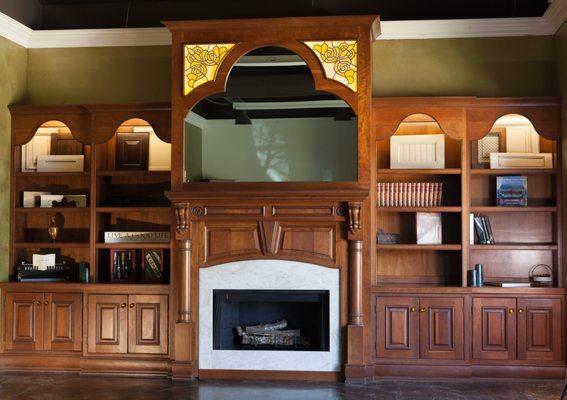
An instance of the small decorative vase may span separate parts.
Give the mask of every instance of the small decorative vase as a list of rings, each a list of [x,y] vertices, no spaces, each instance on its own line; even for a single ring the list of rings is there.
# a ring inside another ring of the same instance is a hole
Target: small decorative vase
[[[55,216],[53,216],[50,218],[50,222],[48,227],[48,231],[49,237],[50,237],[52,242],[55,242],[57,238],[59,229],[57,225],[55,220]]]

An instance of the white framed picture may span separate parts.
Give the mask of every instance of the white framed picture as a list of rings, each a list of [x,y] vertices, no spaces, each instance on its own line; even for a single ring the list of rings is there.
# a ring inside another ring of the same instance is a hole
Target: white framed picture
[[[426,213],[418,212],[416,215],[416,228],[417,244],[442,244],[442,228],[441,213]]]
[[[445,135],[441,134],[434,135],[395,135],[390,138],[390,168],[395,169],[441,169],[445,168]]]

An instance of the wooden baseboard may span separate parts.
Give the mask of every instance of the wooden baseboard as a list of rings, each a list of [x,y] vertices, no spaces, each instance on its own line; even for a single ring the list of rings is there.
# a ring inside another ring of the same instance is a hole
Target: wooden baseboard
[[[548,380],[564,380],[566,375],[566,370],[565,366],[512,366],[496,365],[490,366],[482,365],[419,365],[397,364],[376,364],[374,367],[374,379],[387,379],[392,378],[415,379],[474,379],[479,378],[486,379],[533,380],[537,379]]]
[[[345,378],[343,372],[313,371],[273,371],[251,370],[221,370],[199,369],[199,379],[242,379],[267,380],[322,381],[333,381],[331,382],[341,381]]]

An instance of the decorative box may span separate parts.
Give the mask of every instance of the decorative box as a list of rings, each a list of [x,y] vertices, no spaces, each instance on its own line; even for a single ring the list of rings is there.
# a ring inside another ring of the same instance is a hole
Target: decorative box
[[[443,169],[445,166],[445,135],[441,134],[434,135],[395,135],[390,138],[390,168],[395,169]]]
[[[37,172],[84,172],[84,155],[37,155]]]
[[[553,158],[551,153],[490,153],[490,168],[493,169],[518,168],[537,168],[546,169],[553,168]]]

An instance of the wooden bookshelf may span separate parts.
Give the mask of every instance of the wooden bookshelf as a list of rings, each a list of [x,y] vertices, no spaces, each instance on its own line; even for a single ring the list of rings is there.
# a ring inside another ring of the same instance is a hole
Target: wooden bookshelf
[[[22,261],[30,259],[34,251],[52,250],[60,257],[69,257],[76,262],[87,262],[90,266],[90,281],[96,283],[107,283],[110,249],[163,249],[167,254],[167,260],[171,263],[171,243],[138,243],[108,244],[102,243],[104,231],[163,231],[172,232],[172,212],[170,204],[163,194],[165,188],[170,188],[170,171],[122,170],[116,168],[115,161],[117,149],[115,132],[130,131],[132,127],[152,121],[154,132],[162,141],[169,142],[169,109],[161,104],[150,105],[121,105],[93,106],[92,110],[94,125],[90,125],[90,118],[83,120],[78,115],[85,110],[74,106],[51,107],[15,106],[11,108],[14,116],[12,185],[11,190],[11,214],[10,265],[14,266]],[[83,172],[41,172],[22,170],[22,147],[34,137],[35,128],[50,120],[58,120],[67,125],[71,137],[68,142],[75,148],[82,148],[82,153],[85,157]],[[44,191],[56,194],[86,194],[88,207],[80,208],[61,207],[45,208],[22,208],[22,195],[23,191]],[[61,222],[59,237],[55,243],[50,242],[47,234],[48,218],[55,215]],[[134,121],[123,125],[124,120]],[[169,283],[169,275],[163,283]],[[134,114],[140,119],[131,119]],[[166,265],[167,275],[170,268]],[[90,130],[93,134],[84,134]],[[158,203],[152,204],[155,199]]]

